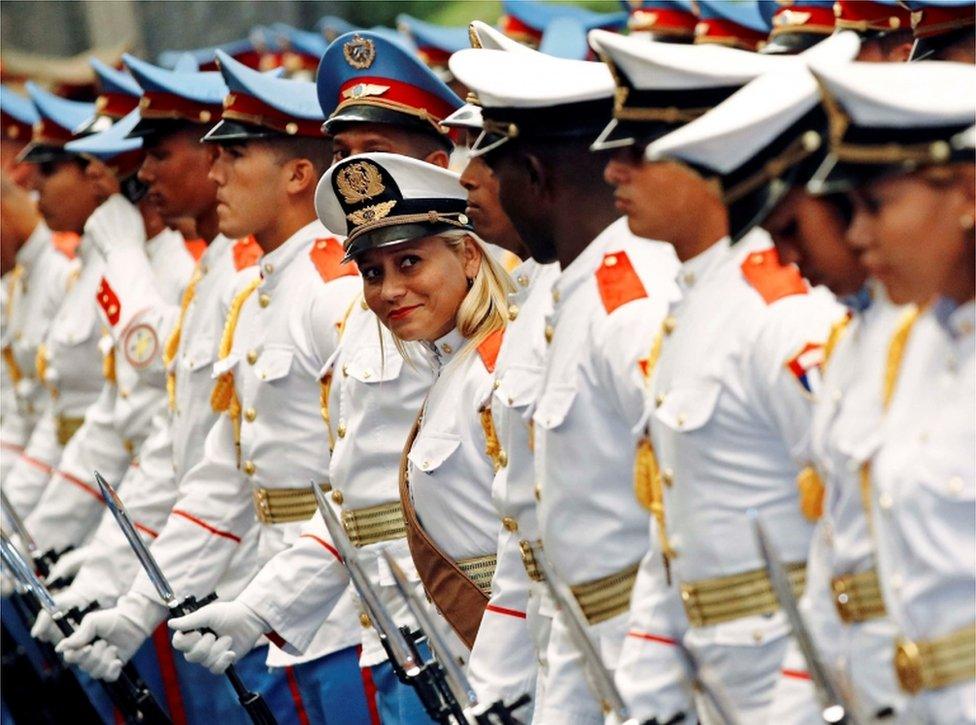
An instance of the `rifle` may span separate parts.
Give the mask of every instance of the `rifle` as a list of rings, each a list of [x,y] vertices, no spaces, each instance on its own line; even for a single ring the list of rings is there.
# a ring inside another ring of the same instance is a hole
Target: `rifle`
[[[114,683],[105,683],[104,687],[115,705],[126,717],[128,723],[149,723],[155,725],[171,725],[171,721],[140,677],[130,662],[121,671],[118,681]],[[0,556],[21,585],[48,614],[64,636],[71,636],[85,614],[75,609],[64,612],[59,608],[48,590],[5,534],[0,533]]]
[[[184,616],[193,612],[216,599],[215,592],[201,599],[189,595],[181,600],[177,598],[154,557],[138,533],[117,493],[96,470],[94,476],[104,500],[160,597],[169,609],[168,619]],[[277,725],[277,721],[260,694],[249,691],[232,665],[225,670],[225,675],[230,682],[241,705],[255,725]],[[216,634],[209,630],[200,630],[205,633]]]

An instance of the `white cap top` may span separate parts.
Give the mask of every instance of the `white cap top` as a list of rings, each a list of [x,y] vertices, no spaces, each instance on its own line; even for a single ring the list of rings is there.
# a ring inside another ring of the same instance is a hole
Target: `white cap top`
[[[787,63],[777,63],[774,70],[755,79],[705,114],[648,145],[646,157],[653,161],[665,158],[677,158],[709,168],[723,174],[731,172],[749,160],[818,104],[820,98],[817,84],[805,64],[806,54],[783,58]],[[857,53],[859,42],[855,33],[840,33],[818,44],[817,58],[826,64],[829,57],[834,64],[846,65]]]
[[[612,97],[615,85],[606,64],[554,58],[537,53],[527,54],[481,49],[469,49],[453,54],[450,60],[450,69],[458,80],[476,93],[483,107],[524,108],[541,108]]]
[[[454,128],[462,128],[479,129],[483,128],[482,114],[480,107],[471,103],[467,103],[451,114],[441,122],[441,125]]]
[[[510,38],[496,28],[480,20],[476,20],[469,23],[469,28],[477,37],[482,49],[508,51],[520,53],[539,53],[533,49]]]
[[[971,123],[976,115],[976,68],[968,64],[943,61],[921,61],[910,63],[879,63],[857,62],[841,65],[818,62],[811,65],[811,69],[856,125],[868,127],[901,128],[960,125]]]
[[[588,36],[590,44],[600,53],[606,55],[638,90],[681,90],[741,85],[781,64],[786,59],[717,45],[689,45],[648,41],[644,38],[624,36],[601,30],[591,30]]]
[[[976,149],[976,126],[973,126],[968,129],[957,134],[952,140],[953,146],[958,149]]]

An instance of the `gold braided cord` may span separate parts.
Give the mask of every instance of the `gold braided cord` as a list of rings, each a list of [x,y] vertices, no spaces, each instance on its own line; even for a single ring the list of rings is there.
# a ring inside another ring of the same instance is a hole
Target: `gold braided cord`
[[[903,313],[889,343],[886,365],[883,383],[882,400],[885,411],[889,408],[894,394],[902,364],[907,343],[912,329],[919,315],[919,308],[912,307]]]
[[[11,346],[7,345],[2,350],[2,355],[12,382],[15,385],[23,379],[24,375],[15,357]]]
[[[175,408],[176,377],[175,368],[172,364],[176,357],[180,343],[183,325],[187,311],[195,296],[197,286],[203,275],[201,265],[197,263],[192,276],[182,296],[180,312],[175,326],[167,340],[163,352],[163,361],[167,371],[166,385],[169,408],[172,412]]]
[[[778,155],[768,161],[756,172],[725,191],[724,196],[726,204],[732,204],[772,180],[780,177],[783,173],[808,157],[820,147],[822,140],[817,132],[809,131],[799,137]]]
[[[13,310],[13,302],[16,289],[26,269],[20,264],[16,264],[9,274],[7,282],[7,302],[5,325],[11,322]],[[15,385],[24,378],[23,372],[16,360],[11,345],[7,345],[2,350],[2,356],[7,368],[13,384]]]
[[[848,312],[840,319],[833,323],[824,346],[824,359],[821,368],[825,372],[828,363],[832,356],[837,346],[848,330],[852,315]]]
[[[496,472],[502,467],[500,454],[502,449],[497,434],[493,419],[489,402],[484,404],[479,411],[481,425],[485,438],[485,452],[493,464],[493,468]]]

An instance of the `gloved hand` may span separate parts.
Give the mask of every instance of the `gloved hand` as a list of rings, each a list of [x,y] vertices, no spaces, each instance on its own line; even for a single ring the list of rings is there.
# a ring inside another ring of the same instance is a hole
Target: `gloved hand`
[[[109,254],[117,250],[142,247],[146,240],[145,226],[141,214],[135,206],[119,194],[114,194],[93,212],[86,223],[84,229],[85,235],[89,237],[93,245],[106,260]]]
[[[84,618],[76,631],[57,645],[56,650],[65,655],[66,660],[79,659],[78,665],[87,670],[85,663],[85,653],[68,653],[73,650],[81,650],[97,639],[103,640],[114,647],[114,656],[124,665],[135,653],[139,647],[166,615],[166,607],[139,594],[131,593],[122,597],[113,608],[91,613]],[[93,664],[93,668],[106,665],[103,659]]]
[[[12,578],[3,573],[0,573],[0,597],[5,599],[13,595],[17,590],[16,584]]]
[[[271,626],[249,607],[237,601],[221,602],[217,601],[205,606],[193,613],[170,620],[169,626],[176,631],[173,638],[173,647],[185,653],[186,661],[201,664],[215,674],[221,674],[232,664],[236,662],[253,649],[259,638],[266,632],[271,630]],[[217,634],[202,634],[199,629],[210,629]]]
[[[113,682],[118,679],[123,663],[116,648],[104,640],[99,639],[93,644],[77,649],[67,650],[64,654],[65,661],[79,667],[95,679]]]
[[[66,552],[60,556],[50,570],[45,582],[50,587],[56,583],[61,583],[72,580],[85,562],[89,554],[83,546]]]
[[[51,616],[46,611],[41,610],[31,630],[31,636],[37,640],[56,644],[63,639],[63,635],[54,622]],[[61,611],[67,611],[77,606],[80,610],[89,604],[86,598],[68,589],[54,595],[55,602]]]

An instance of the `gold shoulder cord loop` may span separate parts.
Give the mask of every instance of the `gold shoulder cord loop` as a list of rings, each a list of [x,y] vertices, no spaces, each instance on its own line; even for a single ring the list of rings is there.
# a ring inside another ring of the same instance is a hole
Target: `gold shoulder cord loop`
[[[176,324],[166,342],[163,353],[163,361],[167,371],[166,376],[166,385],[169,409],[175,411],[176,376],[175,369],[172,364],[176,357],[181,339],[182,329],[187,311],[195,296],[197,286],[203,276],[201,265],[197,263],[192,276],[182,296],[180,312]]]

